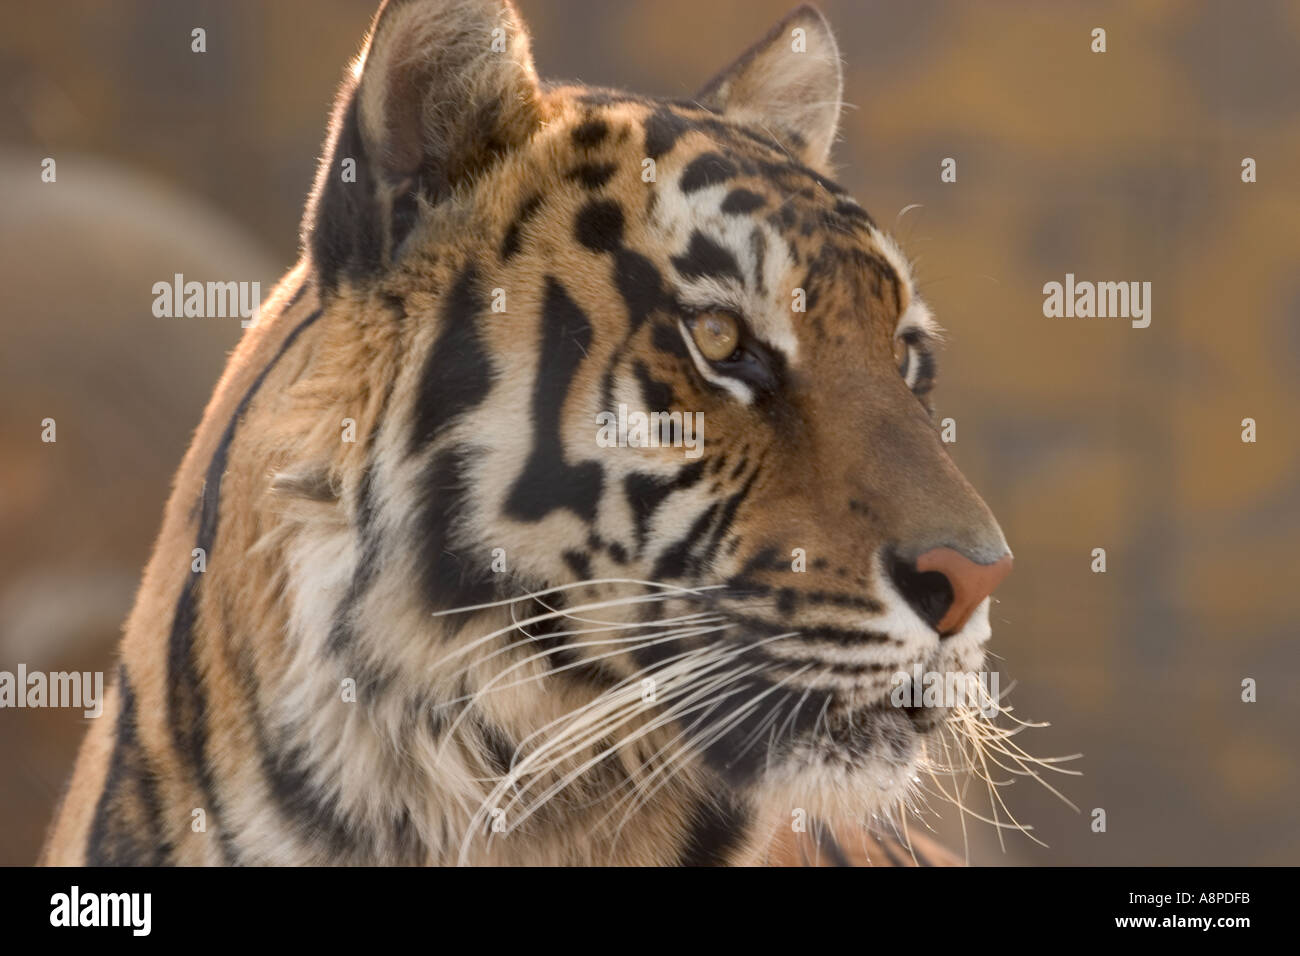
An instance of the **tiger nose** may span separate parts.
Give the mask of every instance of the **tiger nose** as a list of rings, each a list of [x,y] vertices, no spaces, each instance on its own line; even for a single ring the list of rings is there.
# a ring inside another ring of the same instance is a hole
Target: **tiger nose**
[[[983,600],[992,594],[1012,568],[1012,555],[1008,552],[992,563],[979,564],[953,548],[939,547],[928,550],[918,557],[911,568],[896,565],[892,575],[902,595],[914,609],[944,637],[952,635],[960,630]]]

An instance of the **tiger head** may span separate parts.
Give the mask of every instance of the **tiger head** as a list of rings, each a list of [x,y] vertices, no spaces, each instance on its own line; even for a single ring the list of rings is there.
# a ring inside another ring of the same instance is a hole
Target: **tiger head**
[[[369,585],[348,618],[375,660],[416,662],[503,727],[505,776],[515,773],[549,731],[605,702],[584,746],[616,755],[629,774],[677,759],[700,784],[749,799],[779,793],[826,795],[870,807],[897,799],[948,711],[892,704],[897,672],[978,672],[990,633],[988,600],[1012,560],[1000,526],[947,454],[930,414],[937,329],[897,246],[828,174],[843,89],[837,46],[823,17],[807,6],[796,10],[691,100],[666,101],[590,87],[539,83],[519,16],[502,0],[405,0],[384,5],[340,97],[304,230],[304,243],[329,308],[375,358],[354,373],[383,383],[385,410],[368,430],[365,470],[342,482],[370,566],[351,572]]]

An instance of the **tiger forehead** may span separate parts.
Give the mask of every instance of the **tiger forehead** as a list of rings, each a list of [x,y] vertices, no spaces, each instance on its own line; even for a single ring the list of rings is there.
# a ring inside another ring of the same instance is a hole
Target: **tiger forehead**
[[[824,312],[860,317],[869,299],[880,305],[865,310],[900,334],[915,315],[912,277],[906,260],[893,242],[839,183],[792,157],[787,149],[760,129],[729,121],[697,104],[665,101],[584,87],[560,87],[549,90],[549,141],[568,181],[620,203],[626,218],[636,218],[643,209],[665,243],[662,251],[672,264],[674,285],[696,290],[698,302],[685,295],[685,304],[730,305],[745,314],[772,309],[779,296],[800,292],[819,332]],[[797,330],[788,316],[786,321],[767,323],[775,341],[795,357]],[[720,286],[733,285],[730,296],[720,294]]]
[[[741,178],[769,193],[763,197],[736,196],[732,212],[740,213],[758,210],[758,199],[777,200],[778,206],[767,210],[772,223],[791,233],[807,236],[827,230],[850,235],[875,231],[875,223],[838,183],[793,158],[776,140],[748,126],[727,121],[701,107],[645,100],[626,95],[590,92],[572,97],[575,113],[567,125],[573,149],[590,153],[610,147],[628,147],[642,159],[644,168],[653,163],[653,178],[642,178],[646,183],[661,182],[660,172],[680,174],[679,187],[687,193]]]

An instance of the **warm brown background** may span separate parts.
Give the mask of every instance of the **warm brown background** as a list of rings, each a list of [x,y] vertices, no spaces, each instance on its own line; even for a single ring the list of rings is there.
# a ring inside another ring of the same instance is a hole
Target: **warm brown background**
[[[884,224],[915,202],[897,228],[951,341],[943,360],[938,411],[959,421],[954,455],[997,512],[1017,555],[1017,570],[1000,592],[994,644],[1019,714],[1055,724],[1018,738],[1038,755],[1085,753],[1065,791],[1086,813],[1078,816],[1027,780],[1005,792],[1010,806],[1051,848],[1012,834],[1002,855],[986,826],[972,825],[973,858],[984,863],[1300,863],[1298,794],[1300,459],[1300,5],[1293,3],[912,3],[825,3],[848,66],[840,178]],[[109,669],[113,641],[158,524],[169,479],[239,328],[238,320],[152,318],[150,285],[177,272],[204,279],[275,279],[295,258],[296,227],[332,93],[371,16],[370,0],[68,0],[11,6],[0,43],[0,668]],[[522,0],[543,75],[684,96],[787,10],[783,0]],[[0,712],[0,862],[31,862],[85,723],[69,710]],[[1043,318],[1041,285],[1069,272],[1082,279],[1152,281],[1153,325],[1137,331],[1122,320]],[[39,182],[40,157],[58,160],[58,184]],[[939,182],[940,159],[958,159],[958,183]],[[1259,703],[1240,703],[1242,678],[1259,680]],[[57,418],[58,444],[41,444],[39,421]],[[1107,28],[1109,53],[1088,51],[1094,26]],[[1107,548],[1109,573],[1089,572],[1092,548]],[[192,27],[207,28],[208,53],[190,53]],[[1107,809],[1108,833],[1089,832],[1091,808]],[[1258,184],[1240,182],[1243,156],[1258,160]],[[1240,442],[1240,420],[1258,420],[1259,443]]]

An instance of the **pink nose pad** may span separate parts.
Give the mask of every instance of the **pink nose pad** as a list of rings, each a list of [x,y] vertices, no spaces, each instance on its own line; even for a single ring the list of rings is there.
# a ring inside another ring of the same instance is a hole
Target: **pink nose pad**
[[[920,572],[938,572],[946,577],[953,591],[953,600],[947,611],[936,627],[941,635],[947,636],[960,630],[980,603],[991,594],[1012,569],[1012,557],[1009,553],[991,564],[977,564],[954,549],[942,547],[928,550],[916,560],[915,567]]]

